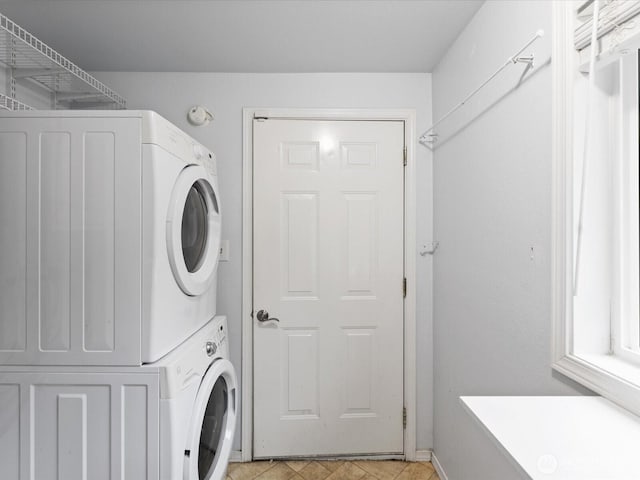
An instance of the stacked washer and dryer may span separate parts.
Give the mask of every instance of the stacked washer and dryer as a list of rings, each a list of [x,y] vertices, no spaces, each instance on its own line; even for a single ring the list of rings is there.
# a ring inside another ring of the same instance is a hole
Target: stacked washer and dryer
[[[0,457],[3,480],[152,479],[216,480],[224,478],[235,430],[237,397],[236,377],[229,359],[226,318],[216,315],[216,290],[221,220],[215,157],[211,152],[157,114],[146,111],[37,111],[3,113],[0,117]]]

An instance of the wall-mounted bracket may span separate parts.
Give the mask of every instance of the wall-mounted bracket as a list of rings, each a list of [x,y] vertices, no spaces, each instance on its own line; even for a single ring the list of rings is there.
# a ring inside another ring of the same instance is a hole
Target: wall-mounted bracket
[[[437,142],[438,138],[438,134],[434,132],[427,132],[420,137],[419,140],[420,143],[426,146],[431,146],[435,144]]]
[[[434,241],[429,244],[427,244],[423,245],[423,249],[419,252],[421,256],[432,255],[434,255],[437,250],[439,246],[439,241]]]
[[[534,64],[535,57],[534,53],[529,55],[516,57],[512,60],[514,64],[517,63],[524,63],[528,65],[533,66]]]

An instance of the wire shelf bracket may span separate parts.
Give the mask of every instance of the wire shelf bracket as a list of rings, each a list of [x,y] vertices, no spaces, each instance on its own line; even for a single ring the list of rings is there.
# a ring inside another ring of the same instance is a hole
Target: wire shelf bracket
[[[438,141],[438,134],[434,130],[435,128],[464,105],[508,66],[520,63],[525,64],[528,66],[533,66],[535,58],[534,54],[522,55],[523,51],[533,44],[535,41],[544,36],[544,30],[540,29],[535,33],[534,37],[527,42],[513,55],[508,58],[503,65],[499,68],[491,75],[479,86],[466,96],[462,101],[457,104],[444,115],[431,125],[419,138],[419,143],[430,148]]]

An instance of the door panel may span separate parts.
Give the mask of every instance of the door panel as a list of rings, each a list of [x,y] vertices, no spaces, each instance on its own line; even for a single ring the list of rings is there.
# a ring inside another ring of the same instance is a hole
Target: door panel
[[[301,455],[332,455],[403,452],[403,229],[404,170],[403,166],[404,122],[288,120],[254,120],[254,311],[264,309],[279,320],[254,323],[254,455],[259,458]]]

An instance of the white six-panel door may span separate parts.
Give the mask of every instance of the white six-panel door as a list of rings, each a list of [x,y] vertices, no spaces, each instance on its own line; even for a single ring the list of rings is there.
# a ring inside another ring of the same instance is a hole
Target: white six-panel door
[[[255,458],[320,455],[387,454],[403,453],[403,274],[404,121],[339,121],[258,119],[254,121],[254,229],[254,454]],[[258,321],[256,313],[264,309],[274,320]]]

